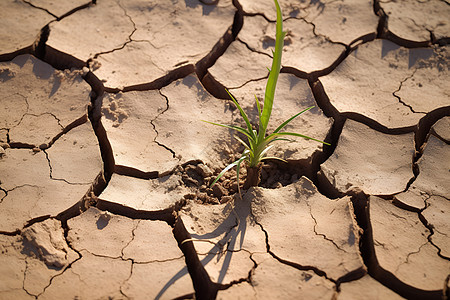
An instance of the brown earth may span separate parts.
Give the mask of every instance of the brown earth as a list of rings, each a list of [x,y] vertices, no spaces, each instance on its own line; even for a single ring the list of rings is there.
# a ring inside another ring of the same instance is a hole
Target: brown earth
[[[450,3],[446,0],[339,0],[281,0],[287,36],[269,131],[302,109],[317,106],[289,124],[288,130],[328,141],[331,146],[300,139],[276,144],[270,154],[288,162],[269,161],[262,166],[260,185],[243,191],[239,197],[236,170],[229,171],[213,188],[208,187],[223,167],[238,158],[243,149],[229,130],[200,121],[243,125],[239,113],[225,92],[225,87],[235,96],[255,125],[258,121],[254,95],[262,102],[275,39],[275,13],[273,0],[99,0],[95,1],[0,0],[0,287],[0,299],[379,299],[448,299],[450,272],[450,90],[449,79]],[[245,168],[241,173],[240,184],[246,177]]]

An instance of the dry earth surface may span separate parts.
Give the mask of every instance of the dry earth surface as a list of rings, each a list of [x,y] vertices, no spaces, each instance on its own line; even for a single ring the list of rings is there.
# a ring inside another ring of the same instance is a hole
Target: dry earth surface
[[[447,299],[450,292],[450,86],[449,81],[450,3],[446,0],[281,0],[287,34],[271,123],[271,131],[297,111],[316,106],[290,124],[287,129],[330,142],[330,147],[306,139],[276,144],[271,154],[285,159],[287,163],[269,161],[263,165],[261,185],[237,194],[236,171],[230,171],[211,189],[209,185],[217,174],[243,150],[230,131],[200,121],[242,125],[239,113],[224,91],[227,87],[249,114],[252,124],[258,122],[254,94],[262,102],[275,39],[275,13],[273,0],[63,0],[1,0],[0,11],[0,299],[436,299]]]

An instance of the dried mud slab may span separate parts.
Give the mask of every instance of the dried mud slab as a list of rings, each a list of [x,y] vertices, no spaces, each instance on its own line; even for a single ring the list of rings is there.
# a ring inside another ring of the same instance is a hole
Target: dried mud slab
[[[291,266],[281,263],[268,254],[255,254],[253,257],[257,265],[251,278],[255,295],[255,299],[296,299],[300,298],[305,299],[332,299],[334,292],[334,284],[323,277],[318,275],[311,271],[307,271],[299,270]]]
[[[419,173],[414,181],[406,192],[395,196],[395,198],[401,205],[418,210],[422,210],[422,215],[426,221],[433,230],[433,235],[431,235],[431,240],[435,246],[439,247],[440,252],[443,256],[450,257],[449,249],[450,241],[448,229],[450,225],[448,218],[448,213],[450,209],[450,202],[448,196],[450,193],[448,182],[448,174],[450,167],[449,163],[450,159],[450,147],[447,143],[430,134],[428,140],[424,147],[423,154],[418,162]],[[436,126],[435,130],[445,136],[445,131]]]
[[[432,244],[439,248],[439,254],[447,258],[450,258],[450,224],[448,216],[450,212],[450,202],[448,198],[441,197],[437,196],[432,196],[426,200],[428,206],[422,213],[423,216],[433,230],[433,233],[430,238]]]
[[[92,126],[89,122],[87,122],[71,130],[60,138],[46,151],[51,169],[51,175],[52,179],[65,181],[72,184],[90,184],[93,180],[101,171],[103,166],[100,150],[97,139],[93,131]]]
[[[444,117],[436,122],[433,126],[431,130],[431,133],[435,135],[437,137],[444,141],[448,144],[450,143],[450,117]]]
[[[314,26],[301,19],[289,19],[283,22],[283,30],[287,32],[284,43],[282,62],[282,66],[287,67],[292,67],[307,73],[324,69],[332,65],[345,50],[343,45],[330,42],[325,37],[314,34]],[[238,37],[243,42],[252,50],[272,56],[271,50],[275,47],[275,28],[276,24],[268,22],[261,16],[255,16],[253,17],[245,17],[243,27]],[[238,62],[243,58],[235,57],[235,62],[232,66],[239,65]],[[270,67],[271,63],[265,66]]]
[[[363,299],[372,300],[391,299],[398,300],[405,299],[394,292],[390,290],[368,275],[367,275],[356,281],[347,282],[340,284],[340,291],[337,296],[337,299],[347,300],[356,300]]]
[[[310,1],[311,5],[305,9],[306,13],[303,18],[314,25],[314,32],[318,35],[323,36],[330,40],[348,45],[358,38],[372,34],[375,36],[378,24],[378,19],[373,10],[373,1],[369,0],[362,1],[360,0],[345,0],[341,1]]]
[[[193,203],[188,203],[180,212],[180,216],[187,230],[191,235],[198,254],[211,255],[216,255],[218,260],[228,251],[229,261],[233,262],[232,258],[234,252],[241,251],[252,253],[266,253],[266,248],[265,237],[264,233],[251,215],[251,198],[245,198],[241,199],[235,198],[235,204],[204,205]]]
[[[224,54],[220,56],[212,67],[208,69],[209,74],[217,81],[224,86],[229,89],[241,87],[241,86],[250,81],[264,78],[268,76],[268,72],[267,67],[271,67],[271,58],[268,56],[258,52],[252,51],[243,43],[238,40],[236,40],[228,47]]]
[[[21,55],[8,62],[0,63],[1,85],[0,90],[4,96],[0,101],[0,106],[3,112],[0,121],[0,128],[9,129],[10,143],[23,143],[46,148],[51,141],[67,127],[77,122],[84,122],[79,119],[84,117],[86,122],[87,108],[90,102],[90,87],[81,77],[82,71],[59,71],[47,64],[30,55]],[[19,91],[18,86],[22,87]]]
[[[266,233],[271,252],[279,258],[295,265],[304,266],[323,274],[336,281],[344,277],[358,278],[365,274],[365,267],[359,252],[359,229],[354,220],[352,206],[348,197],[341,198],[337,200],[331,200],[319,194],[315,186],[303,176],[299,181],[285,187],[275,190],[256,188],[249,191],[245,197],[252,198],[251,203],[252,213],[256,221]]]
[[[419,173],[406,192],[395,195],[395,200],[402,205],[410,209],[417,210],[422,210],[426,208],[427,204],[427,199],[434,195],[448,198],[449,192],[447,181],[448,171],[450,167],[447,162],[450,158],[449,145],[445,140],[449,135],[449,130],[448,123],[449,117],[444,117],[437,122],[431,129],[428,139],[422,147],[423,153],[417,163]]]
[[[123,297],[120,291],[121,285],[129,278],[132,266],[132,262],[106,257],[92,255],[88,251],[80,251],[81,258],[72,264],[70,269],[68,269],[61,275],[53,278],[52,283],[38,299],[54,299],[58,298],[71,299],[98,299],[117,298],[119,299]]]
[[[27,267],[27,263],[25,257],[20,253],[22,249],[21,242],[21,238],[18,236],[12,236],[0,235],[0,251],[2,255],[0,255],[0,262],[2,267],[0,269],[0,291],[2,299],[35,299],[35,297],[29,294],[23,289],[25,272]]]
[[[213,47],[221,38],[233,23],[235,9],[230,1],[221,1],[216,5],[205,5],[196,0],[174,2],[161,2],[127,1],[121,6],[133,24],[135,31],[130,32],[129,41],[113,51],[104,52],[97,58],[100,68],[94,72],[98,77],[104,81],[107,87],[120,88],[154,81],[171,71],[188,64],[195,64],[209,53]]]
[[[189,193],[182,181],[181,176],[175,175],[170,175],[159,178],[148,180],[114,174],[113,175],[107,187],[99,197],[104,200],[141,210],[154,211],[160,211],[170,208],[183,199],[183,195]]]
[[[177,165],[178,161],[169,150],[155,141],[158,135],[153,123],[159,115],[165,112],[168,108],[165,98],[157,91],[132,91],[132,92],[112,94],[105,93],[102,100],[102,113],[104,117],[103,122],[110,143],[112,148],[116,165],[131,167],[146,172],[156,171],[163,173],[170,171]]]
[[[420,172],[413,184],[414,187],[431,195],[446,197],[448,197],[450,193],[450,187],[447,180],[450,167],[450,145],[431,135],[426,143],[422,157],[418,160],[418,165]]]
[[[48,11],[52,14],[58,17],[61,17],[77,8],[90,3],[94,1],[82,0],[73,0],[69,2],[64,1],[44,0],[28,0],[29,3],[36,7],[41,8]]]
[[[160,221],[139,220],[133,231],[133,239],[122,251],[124,259],[132,259],[136,263],[142,263],[163,262],[183,258],[183,254],[179,248],[172,234],[172,229],[166,222]]]
[[[290,74],[280,74],[277,85],[274,104],[270,122],[268,126],[268,132],[272,132],[285,121],[297,113],[312,106],[316,107],[300,115],[286,126],[283,131],[298,133],[320,140],[325,140],[333,122],[332,118],[327,118],[317,106],[309,86],[307,80],[300,79]],[[322,151],[323,145],[315,141],[298,138],[292,138],[292,142],[282,142],[274,143],[274,147],[270,151],[269,156],[275,156],[286,160],[305,161],[309,161],[316,152]],[[231,89],[230,91],[243,108],[248,115],[251,122],[256,126],[258,123],[258,114],[255,99],[255,94],[262,105],[264,98],[266,80],[260,80],[258,81],[250,82],[238,89]],[[238,111],[235,115],[235,123],[242,123],[242,119]]]
[[[197,253],[202,264],[213,281],[224,284],[241,281],[247,278],[254,267],[254,261],[251,257],[253,253],[266,253],[265,235],[254,221],[251,215],[250,208],[250,201],[246,199],[241,200],[236,199],[234,209],[231,204],[207,205],[198,204],[194,202],[189,202],[180,212],[180,216],[187,230],[191,236]],[[233,294],[236,296],[242,294]],[[221,297],[219,292],[218,297]]]
[[[115,215],[106,212],[102,212],[94,208],[89,208],[86,212],[72,219],[68,220],[68,240],[74,249],[86,251],[93,255],[114,258],[119,258],[123,255],[122,251],[133,239],[133,230],[136,228],[138,221]]]
[[[389,135],[378,132],[361,123],[348,119],[345,123],[341,134],[339,138],[338,145],[331,157],[321,165],[320,177],[331,186],[341,193],[346,193],[355,188],[359,188],[368,194],[379,195],[390,195],[404,191],[409,181],[413,178],[412,165],[412,159],[414,152],[413,133],[397,135]]]
[[[25,299],[29,296],[33,298],[43,293],[46,288],[50,285],[53,278],[63,273],[70,264],[79,258],[78,254],[69,248],[64,238],[64,233],[59,221],[52,219],[47,219],[46,221],[34,224],[23,231],[20,236],[14,236],[10,237],[4,236],[0,236],[0,242],[2,270],[0,274],[0,291],[2,299]]]
[[[56,215],[71,206],[82,198],[91,184],[70,184],[64,181],[51,179],[50,172],[49,163],[44,152],[40,152],[36,153],[31,150],[25,149],[6,149],[5,154],[0,160],[0,176],[1,188],[8,193],[0,204],[0,230],[3,231],[11,232],[22,228],[28,220],[47,215]],[[70,173],[70,168],[65,169]]]
[[[199,255],[199,258],[209,275],[212,281],[224,284],[228,284],[242,280],[247,278],[254,265],[254,263],[251,258],[251,254],[245,251],[229,252],[231,251],[223,251],[225,252],[213,253],[209,253],[205,255]]]
[[[360,46],[351,54],[330,74],[320,78],[333,106],[337,108],[339,112],[358,113],[376,121],[386,128],[393,128],[413,126],[427,113],[439,107],[448,105],[448,82],[448,56],[446,48],[441,48],[434,51],[428,48],[406,49],[386,40],[376,40]],[[428,92],[433,89],[432,95]]]
[[[85,253],[99,257],[116,259],[111,261],[132,262],[131,268],[128,264],[121,264],[118,273],[124,275],[125,280],[121,280],[122,293],[129,297],[141,299],[161,295],[163,299],[176,297],[193,292],[192,282],[185,267],[184,258],[172,234],[170,226],[166,223],[161,221],[139,220],[134,220],[121,216],[101,211],[92,207],[79,216],[68,221],[69,230],[68,239],[73,247],[83,255],[81,261],[85,260]]]
[[[186,295],[195,293],[192,282],[186,267],[184,258],[180,258],[176,259],[163,261],[157,261],[149,263],[137,263],[133,264],[132,273],[128,280],[123,285],[121,289],[123,295],[133,299],[174,299]]]
[[[437,39],[449,37],[450,25],[447,18],[450,14],[450,7],[447,1],[414,1],[402,0],[400,1],[380,1],[380,5],[389,18],[388,21],[388,29],[398,36],[404,39],[418,42],[431,40],[430,35]]]
[[[8,54],[24,48],[29,47],[36,41],[38,35],[43,27],[55,18],[44,11],[33,7],[23,1],[6,0],[0,2],[0,11],[2,12],[2,16],[0,19],[0,41],[2,41],[0,45],[0,57],[4,54]]]
[[[100,1],[95,5],[90,6],[57,22],[50,23],[50,34],[46,44],[47,48],[54,49],[67,54],[79,62],[85,62],[89,59],[100,53],[107,52],[122,48],[124,44],[129,41],[129,37],[135,29],[134,24],[118,1],[110,0],[112,1]]]
[[[257,299],[268,293],[277,299],[281,299],[285,296],[292,296],[301,291],[302,295],[320,298],[334,293],[334,284],[322,276],[317,275],[313,270],[317,270],[327,265],[326,269],[328,276],[332,275],[334,280],[349,273],[364,274],[364,269],[357,247],[359,234],[352,223],[347,201],[343,200],[329,208],[337,217],[332,216],[333,221],[326,221],[330,212],[325,208],[329,203],[317,203],[324,201],[307,179],[303,178],[299,181],[281,189],[273,190],[258,188],[249,191],[242,200],[236,199],[234,208],[229,204],[209,206],[191,203],[181,209],[181,217],[186,228],[190,233],[200,260],[213,281],[226,284],[245,280],[250,275],[253,292],[244,284],[219,292],[218,299],[248,295]],[[309,271],[303,271],[279,262],[267,253],[268,246],[273,253],[293,264],[311,266]],[[276,213],[285,209],[274,208],[279,206],[288,207],[290,212],[295,212],[295,221],[286,214],[281,217]],[[325,225],[326,222],[343,223],[342,218],[348,220],[349,224],[339,225],[332,230]],[[292,235],[281,234],[279,229],[288,223]],[[339,241],[338,237],[342,231],[349,231],[349,237]],[[283,274],[295,275],[299,282],[284,279]],[[324,253],[330,251],[334,252],[333,259]],[[305,216],[300,215],[302,209],[292,205],[303,206]],[[318,249],[326,249],[322,255]],[[286,204],[286,199],[294,200]],[[266,232],[268,236],[268,245],[266,243]],[[309,237],[301,237],[302,233]],[[283,199],[283,203],[276,200]],[[293,230],[298,227],[300,231]]]
[[[222,290],[218,291],[216,299],[220,300],[235,299],[242,299],[257,300],[256,296],[255,291],[253,286],[246,282],[242,282],[242,283],[233,284],[233,285],[225,290]]]
[[[258,14],[262,14],[267,18],[272,21],[276,21],[276,12],[274,8],[275,6],[273,1],[269,0],[254,1],[250,0],[242,0],[238,2],[242,5],[242,7],[244,12],[251,15]],[[303,13],[302,10],[312,5],[306,1],[302,1],[286,0],[279,3],[282,10],[283,15],[283,19],[290,17],[296,17]],[[317,3],[319,4],[323,2]]]
[[[238,143],[233,141],[226,129],[202,122],[202,120],[224,124],[231,124],[232,113],[230,107],[229,102],[215,98],[208,93],[201,84],[196,76],[190,75],[161,89],[161,94],[165,96],[168,100],[168,109],[156,119],[153,123],[158,134],[156,142],[171,150],[181,165],[187,162],[201,160],[204,164],[214,168],[218,166],[222,167],[224,160],[228,160],[230,155],[230,148]]]
[[[430,232],[422,223],[419,219],[417,213],[407,211],[396,207],[389,201],[376,197],[371,196],[370,199],[370,216],[373,233],[373,237],[376,257],[381,268],[392,273],[396,277],[403,282],[416,288],[429,291],[442,289],[450,268],[450,262],[438,256],[438,249],[431,244],[428,240]]]

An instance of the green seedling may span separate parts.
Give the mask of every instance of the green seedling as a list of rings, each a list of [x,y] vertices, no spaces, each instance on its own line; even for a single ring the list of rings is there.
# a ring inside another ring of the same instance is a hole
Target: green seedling
[[[275,159],[287,162],[281,158],[266,156],[266,155],[273,145],[272,143],[276,141],[291,141],[285,137],[291,136],[300,137],[316,141],[327,145],[331,144],[297,133],[289,132],[281,132],[290,122],[303,113],[315,107],[314,106],[307,108],[288,119],[275,129],[272,134],[267,134],[267,129],[271,114],[273,105],[276,86],[281,67],[281,61],[282,51],[284,44],[284,39],[286,32],[283,32],[282,17],[281,10],[278,1],[274,0],[277,12],[276,29],[276,36],[275,51],[272,51],[273,56],[272,67],[269,71],[269,75],[265,91],[264,104],[262,111],[259,101],[255,95],[255,97],[259,118],[259,123],[258,130],[253,129],[251,124],[247,115],[233,96],[226,90],[231,99],[237,107],[246,124],[246,128],[232,125],[227,125],[204,121],[204,122],[234,130],[242,134],[247,138],[247,143],[236,135],[235,137],[245,148],[240,158],[225,167],[212,183],[212,187],[227,171],[236,166],[238,189],[239,187],[239,175],[242,162],[247,162],[247,178],[244,184],[244,189],[248,189],[251,186],[257,186],[259,183],[259,179],[262,161],[270,159]]]

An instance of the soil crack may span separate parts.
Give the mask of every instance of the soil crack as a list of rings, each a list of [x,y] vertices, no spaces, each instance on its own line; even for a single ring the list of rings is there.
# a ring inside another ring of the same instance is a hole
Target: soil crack
[[[415,111],[412,106],[403,101],[399,95],[396,94],[401,90],[404,83],[413,77],[417,70],[418,69],[415,69],[412,74],[401,81],[399,86],[397,90],[392,93],[393,96],[403,105],[407,107],[411,110],[412,113],[419,113],[426,114],[426,112],[423,112]]]
[[[268,232],[263,228],[262,224],[261,224],[254,219],[255,223],[259,226],[264,233],[265,234],[267,253],[268,253],[275,259],[281,263],[290,266],[299,270],[307,271],[311,271],[315,273],[317,275],[323,277],[337,285],[337,282],[331,278],[328,277],[325,271],[319,269],[319,268],[312,266],[304,266],[297,263],[285,260],[279,257],[273,252],[270,250],[269,237]]]
[[[116,0],[117,5],[123,10],[124,14],[129,20],[133,26],[133,29],[127,38],[127,40],[120,46],[113,49],[107,51],[103,51],[95,54],[93,58],[88,60],[88,62],[87,62],[91,69],[95,68],[94,67],[94,62],[93,60],[97,59],[100,55],[112,53],[116,51],[124,49],[126,45],[132,42],[132,37],[135,32],[136,32],[137,28],[135,23],[122,5],[120,0]]]
[[[21,0],[25,3],[26,3],[32,7],[40,10],[44,11],[53,17],[57,20],[59,19],[58,16],[57,16],[51,12],[47,9],[36,5],[26,0]]]
[[[50,158],[49,157],[48,152],[45,150],[42,151],[44,152],[48,163],[49,169],[49,175],[50,179],[58,181],[62,181],[68,184],[73,185],[85,185],[92,184],[92,182],[81,183],[71,182],[63,178],[57,178],[53,177],[53,169]]]
[[[442,233],[435,229],[433,225],[428,222],[428,221],[423,214],[423,213],[430,205],[427,201],[431,196],[427,197],[429,198],[424,199],[425,207],[419,211],[418,214],[419,219],[422,223],[430,232],[430,233],[427,237],[428,242],[434,247],[438,250],[437,255],[443,259],[448,260],[450,261],[450,257],[445,256],[442,254],[442,250],[432,241],[432,236],[433,236],[435,232],[437,232],[441,234],[446,235],[445,233]]]
[[[160,112],[158,114],[155,118],[150,121],[151,124],[153,128],[156,133],[156,135],[153,141],[159,146],[167,150],[172,154],[173,158],[177,158],[175,151],[173,150],[169,147],[163,144],[158,141],[157,140],[159,133],[157,129],[156,130],[156,126],[154,123],[157,119],[160,116],[169,110],[169,100],[167,96],[163,94],[161,90],[159,90],[160,95],[165,98],[166,102],[166,108]]]
[[[311,205],[307,202],[306,201],[307,206],[308,206],[311,218],[314,220],[314,226],[313,230],[314,232],[317,236],[321,236],[326,240],[332,243],[337,249],[346,253],[347,253],[347,251],[339,247],[332,239],[328,238],[325,234],[319,233],[318,233],[316,229],[318,224],[316,219],[313,214],[312,211]]]
[[[68,233],[70,229],[68,226],[66,221],[59,221],[61,222],[61,226],[64,232],[64,239],[68,247],[78,255],[78,258],[71,262],[66,266],[63,268],[62,272],[51,277],[49,282],[47,286],[44,287],[42,291],[36,298],[38,298],[43,294],[44,294],[46,290],[50,287],[54,279],[58,277],[63,275],[67,270],[71,269],[73,264],[82,259],[83,256],[82,253],[73,247],[68,239]],[[81,279],[80,275],[74,272],[73,273],[75,274]]]

